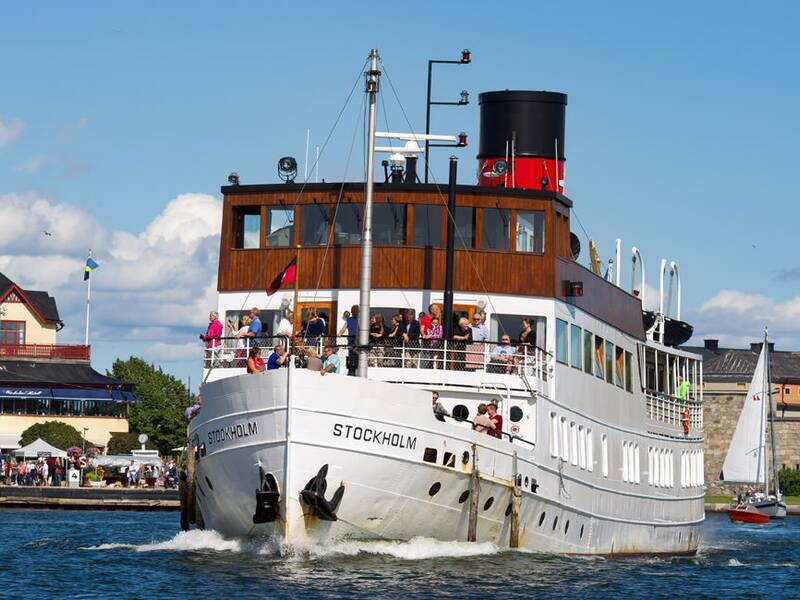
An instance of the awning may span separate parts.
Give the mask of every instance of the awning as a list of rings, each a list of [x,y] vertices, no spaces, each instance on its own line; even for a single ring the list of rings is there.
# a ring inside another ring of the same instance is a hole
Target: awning
[[[0,449],[5,450],[13,450],[19,448],[20,435],[15,433],[0,433]]]
[[[39,437],[36,441],[12,452],[16,457],[33,458],[41,456],[67,458],[67,453],[66,452],[53,446],[40,438]]]
[[[16,387],[4,386],[0,388],[0,398],[29,399],[48,399],[52,397],[52,391],[48,388],[34,388]]]

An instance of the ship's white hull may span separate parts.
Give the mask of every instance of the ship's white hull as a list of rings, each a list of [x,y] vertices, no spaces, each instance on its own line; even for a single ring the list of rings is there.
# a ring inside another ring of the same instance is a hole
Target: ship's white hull
[[[656,511],[662,518],[653,518],[653,501],[622,494],[610,494],[539,467],[533,446],[499,440],[433,418],[428,393],[405,386],[292,369],[224,379],[205,385],[203,410],[190,428],[190,437],[199,448],[196,471],[198,504],[206,526],[229,536],[265,536],[291,547],[348,537],[405,540],[420,536],[444,540],[466,540],[469,525],[472,452],[476,448],[479,477],[476,541],[508,546],[510,540],[513,455],[516,451],[521,490],[519,547],[542,552],[591,554],[690,553],[696,550],[701,519],[671,518],[669,508]],[[344,493],[334,521],[320,519],[299,496],[323,465],[328,465],[326,499],[342,484]],[[254,523],[256,492],[263,474],[272,473],[280,489],[279,513],[273,522]],[[425,449],[437,449],[435,462],[424,462]]]

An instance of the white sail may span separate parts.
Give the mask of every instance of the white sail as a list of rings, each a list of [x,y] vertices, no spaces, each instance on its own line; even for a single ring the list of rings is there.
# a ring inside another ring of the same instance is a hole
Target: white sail
[[[720,474],[720,479],[727,482],[758,484],[766,484],[766,408],[768,385],[766,379],[767,343],[762,348],[734,434]]]

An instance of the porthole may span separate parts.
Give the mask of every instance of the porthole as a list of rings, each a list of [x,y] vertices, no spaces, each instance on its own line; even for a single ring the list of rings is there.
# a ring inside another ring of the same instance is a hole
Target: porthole
[[[442,465],[448,467],[455,467],[455,455],[450,452],[444,452]]]
[[[544,522],[546,517],[546,513],[544,512],[543,512],[540,517],[538,524],[540,527],[542,526]]]
[[[564,530],[564,534],[567,535],[569,529],[570,521],[568,520],[567,519]]]
[[[539,486],[538,487],[537,481],[534,477],[531,481],[531,491],[534,493],[536,493]]]
[[[512,422],[519,422],[523,417],[523,413],[522,409],[518,406],[511,406],[509,415]]]
[[[465,490],[460,496],[458,500],[459,504],[463,504],[468,499],[470,494],[469,490]]]
[[[439,482],[435,482],[430,488],[428,494],[432,497],[440,491],[441,487],[441,483]]]
[[[529,477],[527,476],[525,476],[524,481],[524,487],[526,487],[527,488],[529,484]]]
[[[468,451],[464,451],[462,455],[462,459],[461,460],[464,465],[468,464],[470,457],[470,456]]]
[[[558,517],[557,515],[554,519],[552,527],[552,529],[554,532],[556,528],[558,523]]]
[[[505,516],[507,517],[511,514],[512,510],[512,504],[511,506],[510,502],[505,511]]]
[[[437,457],[437,450],[433,448],[426,448],[424,452],[423,459],[424,462],[432,463],[436,463]]]
[[[213,489],[214,489],[212,484],[207,476],[204,477],[204,478],[210,489],[213,491]]]
[[[452,414],[455,419],[459,421],[465,420],[469,418],[469,410],[464,404],[458,404],[453,409]]]
[[[579,534],[580,539],[582,539],[584,532],[584,525],[581,525],[580,531]]]
[[[482,510],[486,511],[490,509],[493,504],[494,500],[494,497],[489,497],[485,503]]]

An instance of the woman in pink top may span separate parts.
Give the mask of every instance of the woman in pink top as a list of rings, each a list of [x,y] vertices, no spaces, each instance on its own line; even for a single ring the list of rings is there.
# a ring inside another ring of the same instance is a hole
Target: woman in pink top
[[[438,358],[441,351],[441,342],[443,335],[443,330],[438,317],[434,316],[430,319],[430,324],[423,334],[423,338],[427,347],[432,350],[428,353],[432,360],[426,362],[427,368],[437,368]]]

